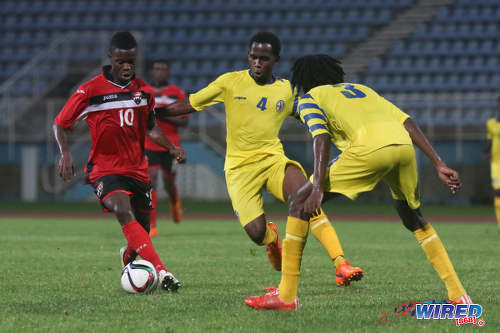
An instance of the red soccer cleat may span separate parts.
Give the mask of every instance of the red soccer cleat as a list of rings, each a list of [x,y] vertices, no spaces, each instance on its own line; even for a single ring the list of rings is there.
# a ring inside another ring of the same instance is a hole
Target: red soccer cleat
[[[268,222],[268,226],[272,228],[276,232],[277,236],[277,240],[273,243],[268,244],[266,245],[267,255],[270,262],[274,269],[278,271],[281,271],[282,263],[282,250],[281,243],[279,235],[278,228],[273,222]]]
[[[265,288],[270,291],[262,296],[252,296],[245,299],[245,303],[249,306],[256,309],[266,309],[284,311],[295,311],[299,309],[299,302],[297,298],[290,302],[285,302],[279,298],[277,288],[273,287]]]
[[[337,286],[343,286],[341,285],[347,286],[349,285],[351,281],[358,281],[362,278],[364,273],[362,269],[358,267],[352,267],[346,259],[343,264],[338,267],[336,271],[336,278]]]

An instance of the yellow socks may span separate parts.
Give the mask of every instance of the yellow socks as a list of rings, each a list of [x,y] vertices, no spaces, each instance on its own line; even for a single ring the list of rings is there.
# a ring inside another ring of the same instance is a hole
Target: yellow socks
[[[342,265],[345,261],[344,257],[343,256],[339,256],[335,258],[334,261],[335,268],[338,269],[340,265]]]
[[[294,217],[288,216],[286,227],[286,237],[283,241],[282,248],[282,272],[281,281],[279,287],[279,297],[286,302],[292,302],[297,296],[298,284],[302,255],[306,240],[309,228],[309,222]]]
[[[344,253],[337,235],[335,230],[328,219],[328,218],[322,209],[320,215],[312,217],[309,221],[310,223],[310,228],[312,233],[315,237],[322,245],[328,253],[330,257],[334,262],[336,268],[341,265],[344,261]]]
[[[422,228],[417,229],[413,232],[423,250],[426,254],[428,259],[431,263],[441,279],[443,280],[447,289],[449,300],[458,301],[462,295],[467,294],[459,279],[444,247],[440,239],[431,225],[427,224]]]
[[[263,240],[261,245],[265,245],[270,244],[276,241],[278,236],[275,230],[270,227],[269,224],[266,223],[266,231],[265,236]]]
[[[500,197],[495,197],[494,200],[494,205],[497,221],[499,229],[500,227]]]

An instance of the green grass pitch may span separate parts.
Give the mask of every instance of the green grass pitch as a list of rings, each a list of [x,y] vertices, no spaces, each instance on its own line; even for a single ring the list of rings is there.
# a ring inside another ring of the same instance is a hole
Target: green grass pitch
[[[399,223],[369,222],[335,222],[336,227],[348,259],[365,270],[365,278],[348,287],[336,288],[333,266],[318,242],[310,234],[304,254],[299,289],[301,308],[296,313],[253,310],[245,305],[244,297],[263,293],[262,287],[279,284],[280,274],[271,268],[263,248],[252,244],[236,221],[186,220],[177,226],[166,220],[159,221],[160,236],[154,239],[154,244],[166,266],[185,284],[176,295],[158,290],[153,295],[128,295],[121,288],[118,250],[125,242],[118,223],[104,214],[102,219],[0,218],[0,253],[3,260],[0,284],[0,332],[336,332],[415,332],[498,331],[500,324],[499,244],[500,235],[495,224],[464,224],[434,223],[435,228],[443,241],[462,281],[474,301],[483,305],[486,326],[482,328],[468,324],[457,328],[452,320],[420,320],[397,317],[386,323],[378,323],[379,313],[391,312],[395,306],[408,302],[447,297],[446,290],[412,236]],[[285,230],[284,221],[277,221],[282,238]]]

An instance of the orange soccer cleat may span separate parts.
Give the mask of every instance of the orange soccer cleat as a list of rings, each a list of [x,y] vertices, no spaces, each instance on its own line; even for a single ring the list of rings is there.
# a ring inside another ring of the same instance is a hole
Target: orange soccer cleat
[[[156,227],[151,227],[150,231],[149,233],[150,237],[154,237],[158,236],[158,232]]]
[[[252,296],[245,299],[245,303],[249,306],[256,309],[266,309],[284,311],[295,311],[299,309],[299,302],[297,298],[290,302],[286,302],[280,299],[277,288],[273,287],[266,288],[269,292],[261,296]]]
[[[175,198],[177,199],[173,202],[170,202],[170,206],[172,218],[173,222],[177,224],[178,222],[179,224],[182,219],[183,212],[181,208],[181,202],[179,198]]]
[[[346,259],[345,262],[338,267],[336,271],[336,278],[337,286],[343,286],[341,285],[347,286],[349,285],[351,281],[357,281],[362,279],[364,273],[362,269],[358,267],[352,267]]]
[[[278,271],[281,271],[282,261],[282,249],[279,235],[278,228],[273,222],[268,222],[268,226],[274,230],[276,230],[275,231],[277,235],[277,240],[273,243],[268,244],[266,245],[267,255],[270,262],[274,269]]]

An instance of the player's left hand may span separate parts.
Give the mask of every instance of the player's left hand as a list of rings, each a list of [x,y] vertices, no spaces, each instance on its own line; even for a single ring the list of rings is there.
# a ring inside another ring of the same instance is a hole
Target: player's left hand
[[[174,148],[170,150],[170,153],[175,156],[177,161],[180,163],[185,163],[186,161],[186,151],[182,148]]]
[[[448,187],[453,195],[456,194],[461,187],[461,183],[458,172],[448,167],[443,163],[443,164],[437,166],[436,169],[437,172],[439,177],[444,184]]]
[[[304,212],[307,214],[314,215],[319,213],[324,194],[322,188],[320,187],[313,187],[313,188],[311,192],[304,203]]]

